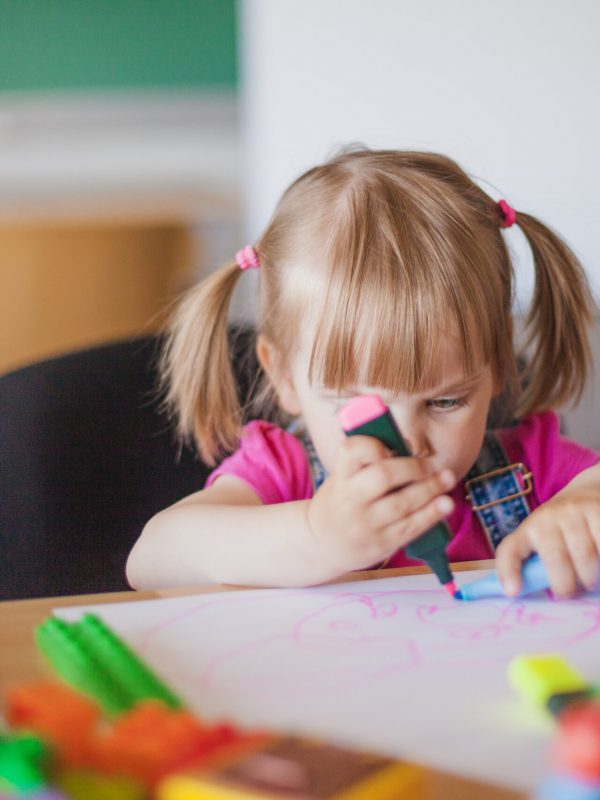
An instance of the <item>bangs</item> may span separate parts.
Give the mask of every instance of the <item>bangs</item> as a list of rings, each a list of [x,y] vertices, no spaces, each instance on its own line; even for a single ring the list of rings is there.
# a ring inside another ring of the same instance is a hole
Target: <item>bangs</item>
[[[325,282],[319,280],[320,292],[313,292],[306,310],[316,317],[309,369],[309,381],[316,381],[325,388],[340,391],[355,386],[379,387],[393,394],[425,392],[445,381],[445,358],[450,344],[467,380],[488,362],[498,369],[503,362],[503,309],[502,288],[490,275],[485,256],[465,225],[458,225],[444,214],[407,212],[398,202],[398,195],[384,204],[374,191],[360,198],[362,207],[357,209],[357,198],[353,196],[348,216],[352,224],[333,226],[326,262],[329,266]]]

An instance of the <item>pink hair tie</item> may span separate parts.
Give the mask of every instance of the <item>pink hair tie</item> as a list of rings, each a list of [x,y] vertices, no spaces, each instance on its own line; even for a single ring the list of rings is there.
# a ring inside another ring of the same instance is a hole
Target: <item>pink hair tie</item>
[[[258,269],[260,265],[258,255],[253,247],[248,245],[236,253],[235,258],[238,265],[241,270],[253,269]]]
[[[517,216],[517,212],[503,199],[498,202],[498,207],[500,211],[502,218],[501,227],[506,228],[510,227],[516,222]]]

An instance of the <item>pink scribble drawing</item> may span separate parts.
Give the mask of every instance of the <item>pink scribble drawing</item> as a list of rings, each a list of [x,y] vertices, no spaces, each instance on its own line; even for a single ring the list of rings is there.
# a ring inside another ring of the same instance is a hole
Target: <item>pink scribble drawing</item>
[[[184,652],[179,678],[192,690],[249,692],[267,691],[271,697],[281,693],[346,694],[374,681],[394,680],[415,670],[477,666],[498,661],[498,648],[488,648],[488,643],[505,643],[507,658],[516,652],[555,650],[596,635],[600,629],[600,601],[596,596],[565,602],[496,599],[467,604],[450,599],[442,589],[396,589],[385,591],[337,591],[333,588],[316,592],[301,590],[213,595],[198,599],[193,606],[147,631],[138,646],[142,652],[151,653],[181,645],[182,633],[194,631],[200,642],[206,642],[206,657],[186,662]]]

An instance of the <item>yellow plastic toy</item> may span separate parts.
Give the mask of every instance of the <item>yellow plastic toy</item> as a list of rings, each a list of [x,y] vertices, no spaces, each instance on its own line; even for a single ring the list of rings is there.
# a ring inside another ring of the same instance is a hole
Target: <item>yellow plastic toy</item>
[[[272,739],[259,748],[245,752],[226,762],[197,773],[168,777],[158,787],[157,800],[265,800],[284,797],[306,800],[395,800],[401,796],[404,800],[421,800],[424,790],[422,769],[414,765],[326,744],[315,740],[293,737],[281,737]]]
[[[546,706],[551,696],[563,693],[583,691],[587,689],[588,685],[584,678],[561,656],[557,654],[541,654],[537,655],[518,656],[511,661],[508,668],[508,679],[511,685],[523,696],[537,705]]]

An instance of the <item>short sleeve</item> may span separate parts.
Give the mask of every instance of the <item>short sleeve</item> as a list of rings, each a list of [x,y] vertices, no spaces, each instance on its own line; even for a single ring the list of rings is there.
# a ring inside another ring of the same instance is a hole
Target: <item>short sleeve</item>
[[[205,486],[209,487],[222,475],[232,475],[242,480],[254,491],[264,504],[273,504],[311,498],[313,493],[312,483],[308,461],[302,444],[288,432],[272,424],[256,419],[244,426],[238,450],[224,460],[208,477]]]
[[[549,411],[528,416],[516,427],[502,430],[498,432],[507,455],[511,462],[523,462],[533,474],[534,494],[539,504],[545,502],[566,486],[577,475],[600,461],[600,454],[569,439],[560,433],[559,421],[555,413]]]

